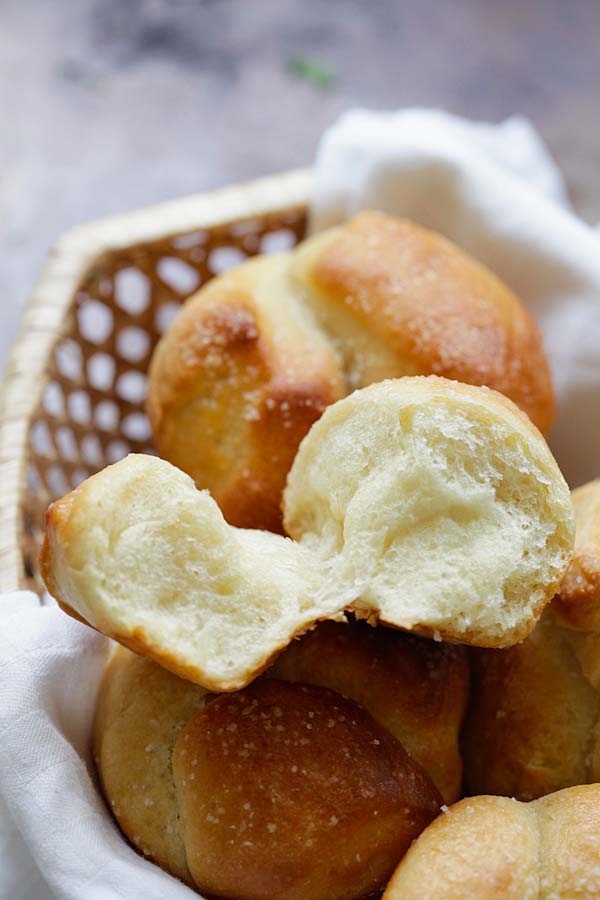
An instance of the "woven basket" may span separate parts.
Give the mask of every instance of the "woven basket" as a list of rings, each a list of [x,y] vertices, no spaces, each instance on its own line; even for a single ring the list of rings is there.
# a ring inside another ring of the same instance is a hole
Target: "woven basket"
[[[0,401],[0,591],[29,588],[44,596],[38,562],[47,505],[90,475],[131,452],[153,452],[149,426],[144,411],[147,369],[154,346],[182,302],[210,278],[249,256],[290,247],[304,236],[311,175],[302,170],[209,194],[195,196],[76,229],[66,234],[53,249],[25,312],[20,333],[7,365]]]

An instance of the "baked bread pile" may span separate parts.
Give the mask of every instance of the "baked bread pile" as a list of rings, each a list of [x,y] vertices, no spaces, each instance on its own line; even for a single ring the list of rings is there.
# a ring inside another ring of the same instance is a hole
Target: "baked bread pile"
[[[216,279],[187,302],[155,350],[149,373],[148,411],[159,455],[190,474],[200,488],[208,488],[228,521],[236,526],[282,530],[281,495],[300,442],[326,407],[356,389],[390,378],[435,374],[473,385],[486,385],[513,399],[544,434],[554,419],[554,399],[550,374],[538,329],[521,303],[493,274],[442,237],[413,224],[374,212],[365,212],[343,226],[317,234],[290,252],[257,258]]]
[[[599,711],[600,505],[596,486],[571,494],[541,433],[553,420],[552,386],[537,327],[516,298],[495,277],[441,237],[378,213],[366,213],[285,253],[251,261],[210,283],[186,304],[155,352],[150,372],[148,408],[161,458],[133,455],[97,474],[50,508],[41,559],[46,585],[65,611],[118,641],[101,686],[94,728],[94,754],[105,797],[124,834],[141,853],[205,895],[244,900],[360,900],[387,887],[385,897],[538,897],[599,896],[592,856],[594,786],[559,793],[526,805],[499,796],[457,801],[471,790],[531,798],[595,779],[594,735]],[[571,867],[556,863],[557,831],[565,829],[586,848]]]
[[[317,622],[350,610],[360,616],[427,635],[482,646],[507,646],[525,637],[558,587],[572,553],[572,511],[568,488],[542,436],[510,401],[498,394],[431,376],[383,382],[354,393],[329,408],[303,441],[288,478],[284,499],[286,531],[294,540],[268,532],[229,526],[209,493],[198,492],[190,478],[169,463],[151,456],[132,455],[94,476],[50,509],[42,564],[49,590],[66,609],[135,650],[142,651],[180,675],[214,690],[240,689],[259,673],[290,640]]]

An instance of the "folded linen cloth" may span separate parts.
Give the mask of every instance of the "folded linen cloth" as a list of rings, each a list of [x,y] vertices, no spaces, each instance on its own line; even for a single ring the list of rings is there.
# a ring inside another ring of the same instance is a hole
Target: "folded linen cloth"
[[[159,900],[191,900],[197,894],[139,856],[125,842],[104,805],[95,780],[91,758],[90,737],[96,694],[110,641],[65,615],[56,605],[41,606],[38,597],[30,592],[18,592],[0,597],[0,628],[3,638],[0,654],[0,846],[3,852],[0,867],[0,899],[5,900],[45,900],[52,897],[71,900],[106,900],[112,898]]]
[[[442,232],[493,268],[525,300],[542,327],[559,395],[559,420],[551,438],[553,447],[573,486],[600,473],[600,242],[596,233],[569,212],[561,176],[531,126],[523,119],[511,119],[499,126],[474,124],[434,111],[377,112],[350,111],[325,134],[318,155],[312,213],[313,227],[325,227],[363,208],[377,208],[403,215]],[[0,900],[103,900],[117,898],[155,900],[189,900],[197,895],[133,851],[119,833],[100,797],[91,762],[89,741],[95,699],[109,641],[68,617],[55,606],[41,606],[33,593],[21,592],[0,597],[0,849]]]

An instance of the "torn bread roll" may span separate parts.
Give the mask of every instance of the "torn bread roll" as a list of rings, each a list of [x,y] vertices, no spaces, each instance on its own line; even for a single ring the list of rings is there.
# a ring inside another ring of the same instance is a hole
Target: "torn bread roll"
[[[436,815],[442,800],[427,774],[409,757],[398,742],[355,703],[323,688],[265,679],[240,692],[215,697],[120,648],[106,671],[101,688],[94,730],[94,752],[105,795],[125,834],[141,852],[202,893],[237,900],[355,900],[383,887],[409,845]]]
[[[525,637],[558,587],[573,553],[573,516],[568,488],[542,436],[513,403],[497,393],[431,376],[389,381],[358,391],[329,408],[303,441],[291,471],[284,498],[286,527],[295,541],[264,531],[237,529],[227,524],[210,494],[197,491],[190,478],[163,460],[133,455],[97,474],[49,509],[41,566],[49,592],[69,611],[138,652],[145,653],[183,677],[215,690],[234,690],[248,683],[298,634],[345,609],[382,623],[451,641],[481,646],[507,646]]]
[[[467,703],[469,672],[465,648],[433,641],[390,628],[372,627],[364,622],[321,622],[309,633],[293,641],[266,672],[266,676],[324,686],[350,698],[365,708],[375,720],[401,742],[407,751],[431,776],[447,804],[459,799],[462,780],[462,762],[459,745],[459,735]]]
[[[327,406],[354,390],[391,377],[436,374],[467,383],[490,386],[513,399],[542,431],[548,430],[554,418],[554,400],[550,374],[537,325],[518,299],[488,270],[443,237],[411,223],[381,213],[363,212],[345,224],[310,238],[293,251],[252,260],[210,282],[187,302],[157,346],[149,372],[148,413],[159,454],[191,475],[199,488],[209,488],[230,524],[281,531],[281,492],[301,439]]]
[[[523,803],[504,797],[478,796],[464,799],[437,818],[415,842],[398,867],[383,896],[384,900],[489,900],[596,900],[600,895],[600,867],[598,850],[600,830],[600,784],[566,789],[529,803]]]

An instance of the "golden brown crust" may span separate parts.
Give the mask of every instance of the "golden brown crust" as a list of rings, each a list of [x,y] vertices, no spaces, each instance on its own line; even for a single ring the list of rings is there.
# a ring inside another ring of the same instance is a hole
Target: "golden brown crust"
[[[479,650],[472,653],[472,680],[471,699],[463,736],[466,788],[471,793],[504,794],[528,801],[569,786],[590,782],[595,779],[592,763],[595,727],[600,713],[600,698],[583,673],[577,656],[549,610],[526,641],[506,650]]]
[[[491,273],[440,236],[381,213],[361,213],[344,226],[317,235],[291,253],[255,259],[209,283],[186,303],[157,347],[149,372],[148,411],[159,453],[191,475],[199,486],[209,488],[231,524],[281,530],[280,493],[300,442],[325,407],[358,387],[390,377],[437,373],[459,381],[491,386],[512,398],[544,432],[554,417],[554,399],[549,371],[536,325],[518,300]]]
[[[409,632],[425,639],[439,641],[449,644],[454,644],[477,647],[501,648],[510,647],[523,640],[530,634],[543,611],[555,593],[550,589],[545,596],[532,608],[530,617],[505,634],[500,639],[495,635],[486,635],[482,637],[481,632],[475,629],[466,629],[458,637],[451,623],[447,628],[442,625],[434,627],[419,624],[411,625]],[[369,616],[370,620],[388,628],[398,628],[398,626],[381,616]]]
[[[459,798],[462,779],[462,763],[458,745],[458,736],[466,706],[468,685],[468,666],[464,648],[426,640],[384,627],[373,628],[364,622],[348,623],[324,622],[289,646],[267,672],[268,676],[323,686],[350,698],[365,708],[377,722],[398,739],[409,753],[430,775],[448,804]]]
[[[254,684],[243,692],[218,698],[122,648],[117,648],[103,676],[95,717],[93,741],[94,757],[108,806],[135,848],[192,887],[233,898],[295,900],[351,900],[382,886],[406,848],[435,815],[442,800],[428,776],[406,753],[400,744],[355,703],[325,689],[268,679]]]
[[[100,687],[94,724],[93,744],[94,756],[102,787],[108,805],[124,833],[138,850],[175,876],[194,886],[185,858],[185,848],[179,830],[179,812],[171,766],[172,753],[180,731],[204,704],[206,692],[197,686],[177,678],[151,661],[118,647],[107,667]]]
[[[384,900],[498,900],[593,900],[600,896],[600,864],[598,858],[598,834],[600,830],[600,785],[569,788],[527,804],[501,797],[478,796],[461,801],[435,820],[413,845],[398,867],[384,894]]]
[[[553,605],[562,623],[569,627],[586,631],[600,630],[600,479],[591,482],[573,491],[572,496],[576,520],[575,554]]]
[[[66,603],[53,595],[62,611],[80,623],[90,627],[114,641],[133,653],[152,661],[179,678],[215,692],[230,692],[239,690],[266,671],[287,647],[290,641],[306,632],[304,627],[297,633],[288,638],[257,668],[240,679],[231,679],[226,683],[213,683],[204,670],[197,667],[183,664],[179,658],[176,651],[172,652],[150,640],[142,627],[126,635],[116,631],[96,628]]]
[[[413,845],[399,865],[387,887],[383,900],[496,900],[539,900],[536,877],[531,892],[526,890],[538,844],[536,824],[526,806],[506,798],[482,796],[463,800],[438,817]]]
[[[353,702],[325,689],[265,679],[238,693],[218,698],[197,715],[181,733],[175,749],[174,766],[188,866],[199,889],[219,896],[257,900],[353,900],[381,887],[409,845],[436,813],[441,799],[427,775],[412,761],[398,743]]]
[[[39,559],[41,576],[48,591],[57,601],[63,610],[77,620],[86,624],[90,624],[67,604],[62,602],[60,596],[60,591],[55,571],[52,541],[52,535],[56,533],[63,534],[68,527],[68,523],[72,512],[77,503],[81,487],[78,487],[50,505],[45,514],[45,530]]]
[[[192,476],[199,488],[209,488],[230,524],[282,531],[280,496],[298,445],[325,407],[343,396],[341,375],[334,353],[319,334],[313,335],[285,295],[285,282],[278,292],[279,312],[271,314],[270,282],[281,265],[280,257],[254,260],[234,272],[215,280],[187,302],[157,347],[149,371],[148,412],[159,454]],[[287,327],[277,319],[288,316]],[[262,293],[268,294],[264,307]]]
[[[304,277],[309,285],[307,299],[326,325],[340,315],[355,322],[362,332],[392,352],[396,369],[386,373],[386,377],[419,374],[439,374],[451,379],[494,388],[516,402],[544,432],[554,421],[554,403],[550,373],[536,324],[517,298],[488,270],[439,235],[404,220],[400,220],[375,212],[365,212],[352,219],[331,238],[318,236],[313,240],[317,249],[309,251]],[[367,383],[361,377],[355,386]]]

